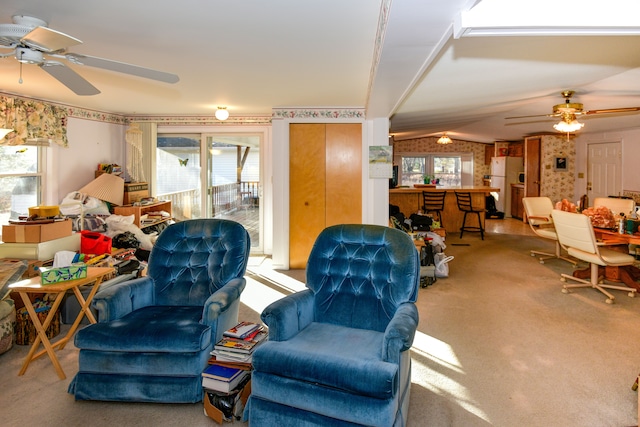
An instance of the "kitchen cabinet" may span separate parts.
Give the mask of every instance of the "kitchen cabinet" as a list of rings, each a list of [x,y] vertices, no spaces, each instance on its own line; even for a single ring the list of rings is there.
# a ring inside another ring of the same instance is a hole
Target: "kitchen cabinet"
[[[362,125],[358,123],[349,124],[297,123],[290,125],[289,146],[289,217],[290,221],[289,242],[289,266],[293,269],[305,268],[312,247],[317,237],[324,228],[335,224],[362,223]]]
[[[491,163],[491,158],[495,156],[495,144],[486,144],[485,147],[485,165],[490,165]]]
[[[519,219],[524,219],[524,209],[523,205],[522,200],[524,196],[524,184],[511,184],[511,217]]]

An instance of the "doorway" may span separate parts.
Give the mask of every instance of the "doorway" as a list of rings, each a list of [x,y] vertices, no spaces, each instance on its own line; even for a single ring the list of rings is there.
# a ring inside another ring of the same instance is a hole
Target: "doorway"
[[[215,218],[228,219],[238,222],[244,226],[250,234],[252,254],[263,254],[262,166],[261,146],[264,141],[264,132],[221,132],[219,133],[205,133],[159,134],[157,139],[156,162],[156,195],[163,200],[170,200],[172,204],[172,214],[177,221],[199,218]]]
[[[203,135],[206,154],[205,180],[206,184],[206,211],[208,217],[228,219],[241,223],[251,235],[251,253],[263,253],[263,225],[261,162],[262,157],[260,151],[263,140],[263,133],[216,133]]]
[[[608,143],[591,143],[587,145],[587,195],[590,202],[596,198],[601,197],[616,196],[622,194],[621,142],[610,142]]]

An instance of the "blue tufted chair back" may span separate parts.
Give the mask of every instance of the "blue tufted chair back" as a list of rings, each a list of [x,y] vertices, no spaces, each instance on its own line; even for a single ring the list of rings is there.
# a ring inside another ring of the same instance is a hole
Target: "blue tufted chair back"
[[[244,227],[239,223],[227,220],[211,219],[193,219],[172,224],[161,233],[150,254],[148,266],[148,274],[153,280],[155,288],[155,305],[170,305],[203,306],[207,298],[229,280],[243,276],[246,269],[250,248],[250,238]]]
[[[419,285],[419,254],[408,234],[400,230],[382,226],[372,225],[349,224],[332,226],[323,230],[314,244],[307,263],[307,286],[315,295],[315,321],[383,332],[399,305],[406,302],[416,302]]]

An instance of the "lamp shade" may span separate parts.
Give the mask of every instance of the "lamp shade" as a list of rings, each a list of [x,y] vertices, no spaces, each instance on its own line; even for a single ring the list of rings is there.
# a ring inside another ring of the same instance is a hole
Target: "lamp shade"
[[[124,179],[118,176],[112,174],[104,173],[80,189],[79,192],[87,195],[110,203],[116,205],[122,205],[124,196]]]
[[[444,133],[437,141],[438,144],[446,145],[452,143],[452,140]]]

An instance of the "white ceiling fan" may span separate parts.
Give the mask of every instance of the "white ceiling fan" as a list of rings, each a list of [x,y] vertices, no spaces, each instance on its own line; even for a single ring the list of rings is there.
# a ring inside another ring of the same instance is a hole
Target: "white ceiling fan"
[[[21,15],[12,16],[13,24],[0,24],[0,49],[12,49],[8,52],[0,54],[0,58],[15,57],[21,64],[33,64],[38,66],[78,95],[84,96],[100,94],[99,90],[80,75],[57,59],[66,60],[74,64],[95,67],[168,83],[177,83],[179,79],[178,75],[111,60],[68,52],[67,48],[83,43],[78,39],[47,27],[47,22],[37,18]]]

